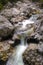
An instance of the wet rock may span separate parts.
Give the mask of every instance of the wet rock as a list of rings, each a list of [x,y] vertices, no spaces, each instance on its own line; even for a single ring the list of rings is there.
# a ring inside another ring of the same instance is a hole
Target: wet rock
[[[20,39],[19,35],[15,33],[12,38],[13,42],[15,39]]]
[[[37,31],[41,32],[41,28],[43,31],[42,26],[43,28],[43,14],[39,14],[37,19],[35,23],[36,31],[39,32]]]
[[[12,38],[12,39],[14,42],[13,46],[15,46],[21,43],[21,39],[19,35],[18,34],[14,34]]]
[[[28,38],[27,39],[27,43],[29,44],[30,43],[34,43],[38,44],[39,42],[40,41],[36,38],[32,37]]]
[[[35,47],[35,43],[34,45],[31,46],[31,45],[26,49],[28,50],[25,50],[24,54],[23,52],[23,57],[24,65],[42,65],[43,63],[43,55],[39,54],[37,51],[37,44]]]
[[[0,37],[5,37],[11,34],[13,30],[13,25],[4,17],[0,15]]]
[[[0,60],[0,64],[2,65],[6,65],[6,63],[7,61]]]
[[[34,38],[40,41],[40,39],[41,41],[43,36],[41,36],[41,35],[37,33]]]
[[[21,41],[20,39],[15,39],[14,46],[18,45],[22,42]]]
[[[40,35],[43,35],[43,26],[40,27],[40,33],[39,31]]]
[[[12,39],[14,42],[14,46],[15,46],[21,43],[21,39],[19,35],[18,34],[14,34],[12,38]]]
[[[43,54],[43,42],[39,42],[41,43],[38,45],[38,51]]]
[[[22,22],[22,20],[23,20],[27,17],[22,16],[18,16],[16,17],[11,19],[11,22],[15,25],[16,25],[20,22]]]

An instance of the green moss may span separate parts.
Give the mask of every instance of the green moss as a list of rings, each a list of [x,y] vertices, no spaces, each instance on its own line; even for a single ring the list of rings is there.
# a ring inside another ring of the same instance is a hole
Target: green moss
[[[12,3],[13,2],[17,2],[19,0],[0,0],[0,11],[6,3],[11,2]]]
[[[4,5],[9,1],[7,0],[0,0],[0,11],[2,9]]]
[[[3,6],[0,2],[0,11],[3,7]]]
[[[40,0],[41,3],[43,3],[43,0]]]

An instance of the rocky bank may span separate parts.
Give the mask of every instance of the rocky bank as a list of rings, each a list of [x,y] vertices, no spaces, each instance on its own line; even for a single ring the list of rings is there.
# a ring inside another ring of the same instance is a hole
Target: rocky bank
[[[12,54],[13,52],[14,49],[15,51],[15,46],[19,44],[20,44],[22,35],[24,35],[24,38],[27,43],[29,46],[25,52],[24,51],[23,57],[24,65],[43,65],[43,54],[42,56],[43,50],[43,9],[40,8],[38,4],[37,6],[37,3],[34,3],[27,0],[22,0],[24,1],[17,1],[17,3],[12,3],[8,2],[4,7],[4,9],[0,11],[0,64],[3,65],[5,65],[6,62]],[[30,21],[34,22],[29,24],[30,23],[26,23],[25,27],[23,27],[23,26],[26,20],[27,21],[28,20],[28,22],[32,22]],[[32,47],[34,48],[31,48]],[[2,63],[3,61],[3,64]]]

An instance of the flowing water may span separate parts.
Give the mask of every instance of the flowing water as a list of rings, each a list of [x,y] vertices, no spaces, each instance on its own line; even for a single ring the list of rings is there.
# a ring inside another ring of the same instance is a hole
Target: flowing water
[[[22,54],[25,50],[27,48],[27,44],[26,46],[24,45],[18,45],[16,48],[16,52],[14,52],[12,56],[11,56],[6,65],[24,65],[23,62],[22,58]]]
[[[21,31],[17,33],[21,34],[21,44],[17,46],[16,47],[16,51],[14,51],[12,55],[9,59],[6,65],[24,65],[22,58],[22,55],[25,50],[25,49],[29,46],[25,44],[24,41],[25,33],[27,33],[23,31],[22,33],[22,29]],[[34,22],[37,18],[37,16],[34,17],[34,14],[31,18],[22,22],[23,24],[22,28],[24,29],[26,26],[26,24],[33,24]]]

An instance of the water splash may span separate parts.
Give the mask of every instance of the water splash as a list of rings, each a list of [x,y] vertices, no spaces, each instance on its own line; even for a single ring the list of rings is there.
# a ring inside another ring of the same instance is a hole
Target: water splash
[[[29,20],[25,20],[24,19],[22,28],[25,28],[27,24],[30,25],[28,24],[33,24],[35,22],[33,21],[32,21],[28,19]]]

